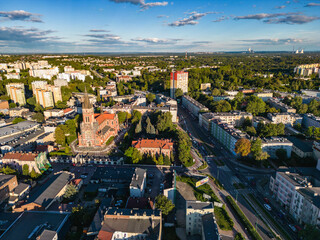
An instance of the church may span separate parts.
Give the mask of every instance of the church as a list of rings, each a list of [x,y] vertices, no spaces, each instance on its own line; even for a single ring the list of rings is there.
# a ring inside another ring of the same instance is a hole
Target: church
[[[84,97],[84,101],[82,107],[82,111],[83,121],[80,125],[80,132],[78,135],[78,141],[79,147],[103,147],[108,139],[113,136],[116,136],[119,130],[119,125],[118,118],[117,114],[111,114],[107,113],[95,114],[94,111],[93,105],[90,103],[88,95],[86,90]]]

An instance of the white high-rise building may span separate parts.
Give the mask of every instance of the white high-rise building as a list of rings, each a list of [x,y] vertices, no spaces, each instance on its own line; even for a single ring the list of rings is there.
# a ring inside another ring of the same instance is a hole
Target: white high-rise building
[[[180,88],[183,92],[183,93],[187,93],[188,91],[188,72],[181,71],[177,71],[175,72],[171,72],[170,81],[170,96],[171,98],[175,98],[175,91]]]

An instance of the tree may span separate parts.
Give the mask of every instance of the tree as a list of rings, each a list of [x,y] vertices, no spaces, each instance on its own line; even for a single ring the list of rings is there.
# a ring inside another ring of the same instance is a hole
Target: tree
[[[258,153],[262,152],[262,142],[260,138],[258,138],[256,139],[251,141],[251,151],[254,155],[256,154],[260,154]]]
[[[299,232],[299,235],[300,239],[307,240],[311,240],[318,239],[318,238],[320,235],[320,230],[318,229],[314,226],[307,224],[304,228],[304,229]]]
[[[133,113],[132,120],[131,121],[132,123],[136,123],[136,122],[140,121],[140,120],[142,116],[142,114],[138,111],[134,110]]]
[[[71,184],[70,183],[67,187],[65,192],[63,196],[64,199],[71,200],[74,198],[78,191],[75,185]]]
[[[227,112],[231,111],[231,106],[229,102],[225,100],[219,100],[221,101],[214,102],[212,106],[214,110],[214,112]]]
[[[24,164],[22,168],[22,173],[24,176],[28,176],[29,174],[29,165],[25,164]]]
[[[156,200],[156,208],[160,209],[162,213],[162,214],[167,215],[173,210],[175,206],[172,202],[173,201],[169,200],[166,196],[162,195],[158,195],[155,200]]]
[[[44,120],[44,115],[40,112],[38,112],[32,115],[32,119],[36,120],[37,122],[42,123]]]
[[[11,175],[17,175],[18,173],[16,170],[11,168],[12,167],[7,166],[0,169],[2,170],[0,172],[4,173],[2,174]]]
[[[160,154],[160,156],[158,158],[157,164],[159,165],[163,165],[164,163],[164,158],[162,154]]]
[[[253,115],[257,115],[265,112],[265,108],[266,104],[262,99],[256,96],[253,95],[248,98],[247,108],[246,106],[246,111],[252,113]]]
[[[154,94],[150,93],[149,92],[146,96],[147,99],[149,103],[153,102],[155,100],[156,96]]]
[[[61,145],[65,145],[66,137],[65,139],[65,134],[61,127],[62,126],[58,126],[57,128],[56,126],[55,135],[55,139],[57,144]]]
[[[164,132],[165,131],[173,128],[172,117],[171,113],[169,112],[161,112],[158,116],[156,125],[156,129],[160,132]]]
[[[9,109],[17,107],[16,103],[13,102],[9,104],[9,108],[11,108]]]
[[[238,140],[235,145],[235,151],[237,154],[241,154],[242,157],[246,156],[250,153],[251,149],[251,144],[249,140],[245,138],[242,138]]]
[[[124,155],[130,160],[130,163],[136,164],[140,162],[142,160],[142,156],[140,152],[136,148],[132,147],[130,147],[125,151]]]
[[[285,149],[277,149],[276,151],[276,155],[279,160],[286,160],[287,158],[287,150]]]
[[[314,126],[309,126],[306,131],[306,135],[309,137],[312,137],[313,135],[314,130]]]
[[[118,117],[118,120],[120,124],[126,121],[127,117],[127,113],[125,112],[119,112],[117,113]]]
[[[174,93],[175,98],[179,98],[183,96],[183,91],[179,88],[175,90],[175,95]]]
[[[36,101],[35,97],[31,97],[27,99],[27,103],[32,106],[35,106],[36,102]]]
[[[247,126],[245,129],[246,132],[251,136],[255,136],[257,134],[256,129],[252,126]]]
[[[135,131],[136,134],[140,133],[142,130],[142,126],[141,119],[136,126]]]
[[[258,152],[260,153],[254,155],[255,159],[255,160],[260,161],[262,161],[267,159],[271,156],[266,152],[260,151],[262,152]]]
[[[16,124],[20,122],[27,121],[25,119],[18,117],[19,118],[15,118],[12,122],[14,124]]]
[[[32,170],[30,173],[30,177],[33,179],[34,179],[38,178],[40,174],[36,173],[35,169],[33,167]]]

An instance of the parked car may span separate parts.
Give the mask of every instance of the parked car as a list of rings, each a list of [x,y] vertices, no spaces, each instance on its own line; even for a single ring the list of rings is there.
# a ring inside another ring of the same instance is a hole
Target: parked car
[[[297,232],[297,230],[294,225],[288,224],[290,225],[288,225],[290,229],[294,232]]]
[[[294,226],[297,230],[298,231],[300,232],[302,229],[299,225],[296,225]]]
[[[270,202],[268,198],[264,198],[265,203],[269,204]]]
[[[269,211],[270,211],[273,209],[269,206],[271,205],[265,204],[264,203],[264,207]]]

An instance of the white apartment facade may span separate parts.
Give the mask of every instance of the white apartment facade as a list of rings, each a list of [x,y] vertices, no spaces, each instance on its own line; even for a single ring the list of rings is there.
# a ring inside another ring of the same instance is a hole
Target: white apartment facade
[[[171,98],[175,98],[175,91],[180,88],[181,89],[183,93],[188,93],[188,72],[180,71],[176,71],[178,72],[171,72],[170,79],[170,96]]]

